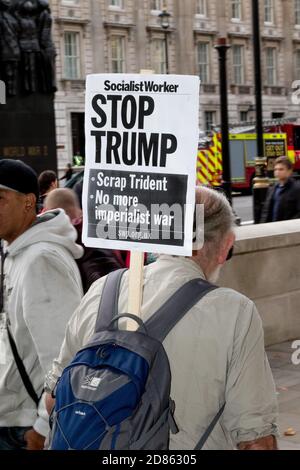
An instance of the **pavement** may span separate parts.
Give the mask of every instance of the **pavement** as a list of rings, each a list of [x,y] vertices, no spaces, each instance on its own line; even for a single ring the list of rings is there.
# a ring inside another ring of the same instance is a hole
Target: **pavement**
[[[253,197],[251,196],[241,196],[235,195],[233,198],[233,208],[237,216],[241,218],[241,221],[243,225],[246,221],[247,224],[253,223]]]
[[[293,341],[287,342],[271,346],[267,348],[267,353],[272,370],[276,386],[277,394],[279,405],[279,432],[280,430],[279,446],[280,450],[300,450],[300,364],[295,366],[292,362],[292,355],[296,350],[291,348]],[[292,427],[296,434],[293,436],[287,436],[283,433]]]

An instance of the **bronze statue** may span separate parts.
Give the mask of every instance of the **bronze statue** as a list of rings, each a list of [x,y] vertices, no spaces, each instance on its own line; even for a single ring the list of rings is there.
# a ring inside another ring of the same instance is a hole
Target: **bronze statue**
[[[37,0],[37,12],[38,10],[37,22],[39,42],[41,51],[41,83],[42,91],[47,92],[51,92],[56,91],[55,76],[55,47],[52,40],[51,31],[52,23],[51,12],[48,0]]]
[[[8,95],[16,95],[20,89],[26,93],[30,93],[38,91],[45,93],[52,93],[56,91],[55,76],[55,47],[51,35],[52,18],[48,0],[0,0],[0,78],[6,83]]]
[[[9,0],[0,0],[0,78],[6,83],[8,95],[13,96],[17,94],[18,84],[18,71],[21,54],[18,40],[19,32],[19,26],[15,17],[10,13],[11,1]]]
[[[35,19],[36,7],[31,0],[25,0],[24,2],[17,4],[15,15],[18,20],[20,27],[19,41],[22,58],[22,69],[23,87],[26,92],[33,92],[37,91],[37,67],[39,59],[38,55],[40,55],[40,48],[38,38],[38,32]]]

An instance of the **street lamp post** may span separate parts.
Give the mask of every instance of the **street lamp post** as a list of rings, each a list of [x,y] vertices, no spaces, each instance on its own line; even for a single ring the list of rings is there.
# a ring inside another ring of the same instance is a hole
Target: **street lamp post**
[[[262,209],[265,199],[269,184],[269,181],[266,175],[266,159],[264,156],[263,129],[262,110],[262,91],[261,68],[260,26],[259,19],[259,0],[252,0],[253,33],[254,64],[255,78],[256,117],[257,149],[257,156],[255,160],[255,177],[253,181],[253,201],[254,223],[259,223]]]
[[[230,157],[229,140],[229,134],[228,111],[227,82],[227,77],[226,58],[227,52],[230,47],[227,43],[225,38],[219,38],[218,43],[215,47],[219,55],[219,70],[220,90],[221,112],[221,125],[222,147],[223,175],[223,189],[227,198],[232,206],[231,179]]]
[[[169,68],[168,49],[168,32],[167,32],[170,26],[170,20],[171,14],[167,11],[165,7],[164,7],[161,13],[158,15],[160,19],[161,25],[164,31],[165,52],[166,66],[166,74],[169,74]]]

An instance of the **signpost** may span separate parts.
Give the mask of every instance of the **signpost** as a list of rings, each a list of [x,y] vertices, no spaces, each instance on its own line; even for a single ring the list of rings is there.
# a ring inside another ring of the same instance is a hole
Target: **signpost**
[[[87,76],[85,127],[86,137],[86,160],[83,193],[83,213],[84,217],[83,242],[87,246],[188,256],[192,254],[192,232],[195,196],[196,167],[195,160],[198,136],[198,116],[199,78],[190,76],[100,74]],[[136,262],[140,267],[135,280],[137,286],[142,285],[141,273],[142,257]],[[130,298],[139,303],[139,298],[130,292]],[[136,305],[130,313],[138,313]]]
[[[272,134],[264,134],[264,155],[267,161],[267,171],[272,174],[274,170],[275,159],[281,156],[287,155],[287,145],[286,134],[278,135],[278,138]]]

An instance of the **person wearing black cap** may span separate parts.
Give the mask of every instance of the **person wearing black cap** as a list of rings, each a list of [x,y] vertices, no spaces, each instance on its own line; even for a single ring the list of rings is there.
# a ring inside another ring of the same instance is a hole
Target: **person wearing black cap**
[[[51,363],[58,353],[63,337],[66,324],[82,298],[82,288],[79,271],[74,260],[82,256],[83,249],[75,243],[77,234],[63,210],[51,211],[40,216],[36,216],[36,205],[39,195],[37,176],[32,169],[21,161],[2,159],[0,163],[0,238],[5,241],[3,266],[4,282],[3,308],[0,314],[0,450],[9,450],[25,448],[31,450],[43,448],[45,437],[48,433],[48,421],[42,393],[44,377]]]

